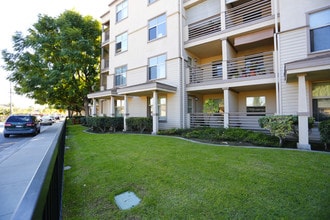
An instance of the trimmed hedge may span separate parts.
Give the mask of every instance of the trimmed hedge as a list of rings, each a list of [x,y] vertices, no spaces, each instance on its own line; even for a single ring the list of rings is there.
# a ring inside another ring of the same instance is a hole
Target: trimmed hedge
[[[322,143],[326,144],[325,145],[325,149],[327,150],[327,145],[330,144],[330,120],[328,120],[320,122],[319,127],[320,134]]]
[[[163,135],[178,136],[190,139],[206,140],[210,142],[215,142],[217,143],[227,141],[247,143],[259,146],[263,146],[278,147],[278,140],[276,137],[265,134],[266,133],[252,131],[239,128],[210,128],[200,127],[202,128],[184,129],[175,129],[163,130],[158,132],[159,135]]]
[[[138,132],[142,133],[146,131],[152,131],[152,118],[148,117],[131,117],[126,119],[127,130],[130,131],[134,132]]]
[[[86,117],[86,126],[90,128],[93,132],[98,132],[103,133],[113,131],[111,132],[115,132],[123,129],[123,117]]]

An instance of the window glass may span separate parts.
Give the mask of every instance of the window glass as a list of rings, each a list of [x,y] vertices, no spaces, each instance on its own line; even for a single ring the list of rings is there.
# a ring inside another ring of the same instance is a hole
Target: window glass
[[[159,96],[158,99],[158,107],[159,121],[163,121],[166,120],[167,114],[167,101],[166,96]],[[151,115],[153,115],[153,98],[150,98],[149,101],[149,103]]]
[[[116,12],[116,21],[118,22],[127,17],[128,16],[127,7],[128,5],[127,0],[126,0],[121,3],[117,5]]]
[[[247,97],[246,100],[246,108],[248,113],[251,113],[246,115],[248,116],[264,116],[266,111],[266,97],[264,96],[258,96],[256,97]]]
[[[164,78],[166,75],[166,55],[161,55],[159,56],[150,58],[149,60],[148,75],[148,79],[151,80],[160,78]]]
[[[330,48],[330,9],[329,9],[318,12],[314,13],[313,13],[309,15],[310,31],[311,46],[311,50],[312,52],[325,50],[329,50]]]
[[[128,46],[128,44],[127,33],[124,33],[116,37],[116,53],[119,53],[127,50]]]
[[[152,40],[162,37],[166,35],[166,14],[159,16],[149,21],[149,31],[148,38],[149,36],[149,41]]]
[[[118,117],[122,117],[124,114],[124,100],[115,100],[115,116]]]
[[[115,69],[115,85],[118,86],[126,85],[126,78],[127,66],[121,66],[123,67],[119,67]]]

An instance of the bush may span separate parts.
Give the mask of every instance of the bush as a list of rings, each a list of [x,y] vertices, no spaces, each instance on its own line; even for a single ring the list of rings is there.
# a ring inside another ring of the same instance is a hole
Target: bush
[[[121,117],[86,117],[86,126],[90,128],[93,132],[99,132],[104,133],[110,131],[116,132],[118,130],[123,128],[123,118]]]
[[[259,122],[260,127],[269,130],[272,135],[278,137],[279,139],[279,145],[282,146],[284,138],[288,135],[293,131],[293,128],[294,116],[288,115],[272,115],[274,116],[269,116],[261,117],[258,122]]]
[[[319,127],[320,134],[322,143],[324,143],[326,151],[327,149],[327,144],[330,144],[330,120],[328,120],[320,122]]]
[[[239,128],[207,128],[203,128],[185,129],[172,129],[160,131],[157,133],[160,135],[169,135],[180,136],[185,138],[192,139],[206,140],[212,142],[221,142],[225,141],[242,142],[249,143],[254,145],[263,146],[278,146],[278,142],[276,137],[271,136],[264,133],[251,131],[252,130],[246,130]]]
[[[148,117],[131,117],[126,119],[127,130],[135,132],[139,132],[142,133],[146,131],[152,131],[152,118]]]

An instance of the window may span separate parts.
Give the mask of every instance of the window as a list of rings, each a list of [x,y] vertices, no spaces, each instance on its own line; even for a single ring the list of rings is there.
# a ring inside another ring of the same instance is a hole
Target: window
[[[127,33],[124,33],[116,37],[116,43],[115,47],[116,49],[116,53],[119,53],[127,50],[128,47],[127,42],[128,41],[127,37]]]
[[[330,9],[320,11],[309,15],[310,29],[311,50],[311,52],[326,50],[330,49]]]
[[[213,78],[221,78],[222,76],[222,63],[219,61],[215,62],[213,62],[212,65],[212,74]]]
[[[124,102],[125,104],[124,100],[115,100],[115,116],[118,117],[123,117],[124,113]]]
[[[316,121],[321,121],[330,119],[330,81],[326,82],[322,82],[314,83],[312,85],[312,93],[313,99],[312,103],[313,109],[313,117],[314,117]]]
[[[151,80],[162,78],[166,77],[165,76],[166,70],[166,55],[161,55],[149,59],[148,70],[148,79]]]
[[[246,100],[246,104],[247,112],[253,114],[246,114],[249,116],[264,116],[266,111],[266,97],[264,96],[259,96],[255,97],[247,97]]]
[[[166,14],[159,16],[149,21],[149,25],[148,30],[149,35],[148,37],[149,41],[162,37],[166,35]]]
[[[117,86],[121,86],[126,85],[126,78],[127,66],[121,66],[123,67],[119,67],[115,69],[115,85]]]
[[[158,99],[158,107],[159,121],[166,121],[167,117],[167,101],[166,96],[159,96]],[[150,112],[152,116],[153,114],[153,98],[150,98],[149,100]]]
[[[116,10],[116,21],[118,22],[122,20],[128,16],[128,5],[127,0],[126,0],[121,3],[117,5]]]

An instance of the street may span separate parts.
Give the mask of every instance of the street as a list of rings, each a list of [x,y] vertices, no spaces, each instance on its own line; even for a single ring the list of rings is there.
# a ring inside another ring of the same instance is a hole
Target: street
[[[3,133],[4,122],[0,122],[0,164],[10,156],[16,152],[23,147],[24,147],[24,143],[25,143],[33,138],[33,136],[23,135],[12,135],[8,138],[4,138]],[[46,130],[52,126],[41,126],[41,133]]]

